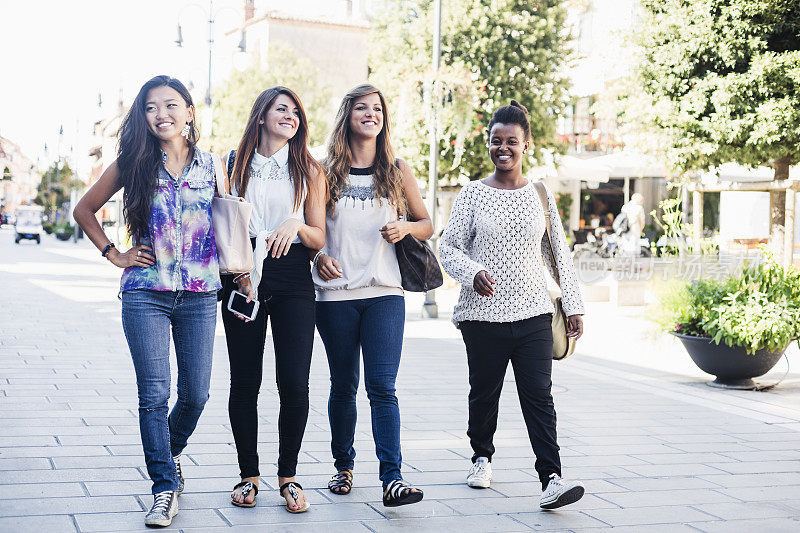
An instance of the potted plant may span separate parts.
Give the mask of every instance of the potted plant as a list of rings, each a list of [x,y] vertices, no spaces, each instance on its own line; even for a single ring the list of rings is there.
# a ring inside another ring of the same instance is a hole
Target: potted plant
[[[776,364],[792,341],[800,337],[800,271],[791,266],[783,267],[767,253],[761,263],[747,265],[738,272],[724,279],[692,281],[674,281],[669,290],[662,292],[659,299],[661,316],[659,321],[664,329],[679,338],[692,359],[702,370],[717,377],[709,385],[727,388],[748,389],[757,388],[752,378],[765,374]]]
[[[53,232],[59,240],[65,241],[69,240],[72,236],[74,232],[73,226],[68,223],[61,223],[53,226]]]

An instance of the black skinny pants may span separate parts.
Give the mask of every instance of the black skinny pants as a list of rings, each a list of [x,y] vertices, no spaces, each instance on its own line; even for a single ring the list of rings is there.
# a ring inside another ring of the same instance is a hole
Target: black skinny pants
[[[535,468],[544,489],[549,481],[550,473],[562,474],[556,430],[556,414],[551,393],[552,345],[551,314],[544,314],[520,321],[505,323],[474,321],[463,321],[459,325],[466,347],[470,381],[468,435],[474,453],[473,462],[479,457],[487,457],[490,461],[494,452],[493,437],[497,427],[498,407],[504,378],[509,361],[512,365],[522,412],[536,459]]]
[[[258,429],[257,402],[262,379],[262,368],[268,318],[270,316],[275,356],[276,377],[280,403],[278,423],[279,441],[278,477],[291,477],[295,475],[298,457],[307,421],[309,408],[309,377],[315,322],[315,302],[307,249],[302,244],[293,244],[289,255],[277,259],[267,258],[264,263],[263,274],[258,293],[260,308],[255,320],[247,324],[226,309],[232,283],[227,283],[223,295],[222,319],[225,330],[230,364],[231,382],[228,409],[242,478],[259,476],[259,460],[257,451]]]

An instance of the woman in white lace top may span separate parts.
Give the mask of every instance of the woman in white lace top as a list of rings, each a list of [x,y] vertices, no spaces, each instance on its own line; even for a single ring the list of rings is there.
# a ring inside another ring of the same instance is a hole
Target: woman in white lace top
[[[579,482],[562,479],[556,431],[556,415],[551,393],[552,339],[551,321],[554,308],[548,294],[543,247],[548,246],[545,235],[546,223],[542,203],[533,185],[524,178],[522,171],[523,157],[530,144],[530,127],[527,110],[513,99],[510,105],[501,107],[494,113],[489,125],[489,154],[496,171],[485,179],[467,184],[458,195],[440,244],[440,257],[445,270],[463,286],[452,319],[461,331],[466,347],[470,381],[468,434],[474,452],[467,482],[472,487],[487,488],[491,481],[491,462],[501,388],[509,361],[513,367],[522,410],[536,459],[535,465],[543,490],[540,507],[551,509],[575,502],[583,496],[584,488]],[[584,311],[577,278],[553,195],[548,193],[555,265],[547,263],[547,270],[556,269],[561,282],[563,308],[568,317],[568,335],[578,338],[582,333],[582,315]]]

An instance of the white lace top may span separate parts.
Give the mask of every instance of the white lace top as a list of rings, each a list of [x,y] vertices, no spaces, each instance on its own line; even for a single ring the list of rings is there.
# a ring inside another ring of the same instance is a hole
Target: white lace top
[[[551,274],[553,270],[547,250],[544,213],[539,196],[532,182],[517,190],[498,189],[477,181],[465,185],[456,199],[440,243],[440,258],[445,271],[462,284],[458,302],[454,309],[453,320],[456,324],[466,320],[497,322],[512,322],[555,311],[548,293],[543,257]],[[553,252],[562,288],[562,305],[567,316],[585,313],[577,277],[554,197],[548,189],[549,208],[552,230]],[[496,283],[494,295],[490,297],[480,296],[473,288],[474,276],[485,269]]]
[[[304,188],[298,208],[294,210],[294,183],[291,178],[288,165],[289,146],[288,143],[271,156],[267,158],[255,151],[251,162],[251,174],[245,195],[245,199],[253,205],[249,226],[250,237],[255,237],[264,231],[268,235],[289,218],[294,218],[304,222],[304,204],[306,193]],[[301,242],[299,236],[294,239],[293,243]],[[237,194],[233,186],[233,194]],[[227,168],[227,160],[229,153],[225,163]]]

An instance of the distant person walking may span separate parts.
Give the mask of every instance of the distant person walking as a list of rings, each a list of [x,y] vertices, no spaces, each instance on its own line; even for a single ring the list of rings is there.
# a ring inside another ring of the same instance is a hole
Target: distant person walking
[[[268,316],[271,321],[280,409],[278,419],[278,491],[286,500],[286,509],[293,513],[305,512],[309,507],[301,485],[295,481],[298,458],[309,412],[309,374],[313,348],[315,317],[315,294],[311,275],[309,249],[316,250],[325,244],[325,202],[327,187],[323,169],[308,152],[308,122],[299,97],[290,89],[278,86],[265,90],[256,99],[237,150],[231,151],[226,158],[234,194],[244,197],[254,206],[249,226],[259,280],[251,280],[249,274],[240,275],[224,285],[222,313],[230,364],[231,379],[228,409],[237,452],[241,480],[231,494],[232,505],[253,508],[259,484],[258,427],[257,403],[261,384]],[[261,301],[255,320],[247,322],[233,314],[226,306],[233,289]]]
[[[494,451],[493,438],[497,424],[499,398],[508,363],[512,364],[524,419],[536,458],[535,467],[542,485],[541,508],[552,509],[575,502],[583,496],[584,488],[579,482],[562,479],[556,428],[556,415],[551,393],[552,343],[551,319],[554,308],[548,294],[544,269],[557,270],[563,293],[563,308],[568,317],[569,335],[578,338],[582,333],[583,306],[576,275],[553,194],[547,191],[552,232],[554,266],[542,251],[547,246],[544,211],[536,188],[522,176],[522,162],[530,144],[530,125],[527,110],[513,99],[510,105],[500,107],[489,122],[489,155],[496,170],[486,178],[465,185],[456,199],[440,244],[440,255],[444,269],[462,285],[458,302],[454,309],[453,318],[465,341],[470,381],[468,435],[474,452],[466,483],[473,488],[489,488],[492,479],[491,462]]]
[[[209,394],[216,313],[217,291],[220,287],[217,254],[211,218],[211,206],[215,188],[215,176],[212,155],[197,148],[193,103],[189,92],[181,82],[167,76],[156,76],[141,88],[121,126],[118,157],[75,207],[74,217],[94,244],[111,263],[124,269],[121,280],[122,323],[133,361],[138,386],[140,431],[148,473],[153,483],[154,504],[144,518],[147,526],[168,526],[178,511],[177,497],[185,487],[179,458],[194,430]],[[122,252],[107,238],[94,214],[122,187],[125,218],[134,246]],[[170,395],[170,332],[174,338],[178,371],[177,384],[178,399],[168,416],[168,402]]]
[[[314,279],[317,290],[317,328],[325,346],[331,375],[331,387],[328,408],[332,437],[331,446],[336,472],[328,486],[333,494],[347,495],[352,487],[355,453],[356,401],[360,372],[360,355],[363,356],[365,385],[371,408],[372,432],[379,463],[379,476],[383,485],[383,505],[391,507],[419,502],[424,492],[404,482],[401,473],[400,416],[395,386],[402,350],[405,308],[401,277],[394,245],[409,233],[424,241],[432,235],[432,226],[413,173],[406,163],[395,158],[390,139],[389,114],[384,97],[377,88],[366,84],[354,88],[344,97],[335,120],[324,164],[329,177],[330,195],[327,207],[326,244],[315,259]],[[411,220],[400,219],[407,209]]]
[[[615,221],[615,226],[623,226],[614,228],[620,235],[622,248],[627,255],[640,255],[641,251],[640,240],[645,223],[645,214],[643,206],[644,198],[642,194],[638,193],[634,193],[626,204],[624,204],[618,217],[619,222]]]

